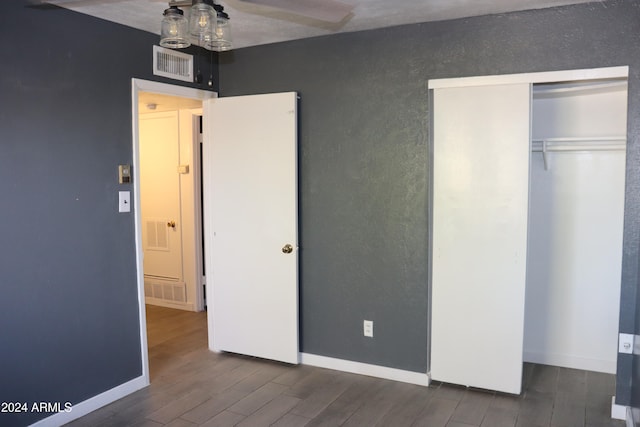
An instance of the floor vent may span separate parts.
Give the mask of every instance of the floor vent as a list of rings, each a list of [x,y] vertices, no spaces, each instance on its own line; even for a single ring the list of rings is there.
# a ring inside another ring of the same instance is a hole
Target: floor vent
[[[193,82],[193,56],[191,55],[153,45],[153,74],[156,75],[184,81]]]

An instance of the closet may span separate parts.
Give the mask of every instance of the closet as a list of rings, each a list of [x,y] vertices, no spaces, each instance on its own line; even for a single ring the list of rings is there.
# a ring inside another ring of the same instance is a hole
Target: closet
[[[627,91],[626,85],[627,67],[437,80],[429,81],[433,105],[432,141],[433,155],[432,205],[430,374],[434,380],[518,394],[521,389],[523,361],[615,373],[622,247]]]
[[[626,80],[611,80],[533,85],[532,111],[532,155],[530,169],[529,221],[525,310],[524,361],[611,373],[615,373],[621,274],[624,201],[627,91]]]

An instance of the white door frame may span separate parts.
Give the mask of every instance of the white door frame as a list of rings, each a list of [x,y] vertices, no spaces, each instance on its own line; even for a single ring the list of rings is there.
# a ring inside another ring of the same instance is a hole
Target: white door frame
[[[141,204],[139,167],[140,161],[138,129],[138,119],[139,115],[138,104],[139,92],[149,92],[203,101],[203,100],[217,97],[217,93],[198,89],[132,78],[132,152],[134,217],[135,233],[135,245],[139,314],[140,337],[141,345],[142,375],[147,386],[150,382],[147,330],[144,287],[141,215],[140,208]]]

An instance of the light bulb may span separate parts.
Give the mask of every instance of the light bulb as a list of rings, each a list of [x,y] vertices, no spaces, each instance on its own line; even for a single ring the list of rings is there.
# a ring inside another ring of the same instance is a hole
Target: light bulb
[[[178,28],[176,24],[174,23],[173,23],[169,26],[168,31],[169,35],[173,37],[175,37],[178,33]]]
[[[198,24],[202,29],[206,28],[209,22],[207,21],[209,21],[205,15],[200,15],[199,19]]]

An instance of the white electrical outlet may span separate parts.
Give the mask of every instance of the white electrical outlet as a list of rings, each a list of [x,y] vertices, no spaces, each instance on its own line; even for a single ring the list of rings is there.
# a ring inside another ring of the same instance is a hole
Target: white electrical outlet
[[[363,325],[363,332],[365,337],[373,337],[373,321],[368,320],[364,320]]]
[[[633,354],[634,346],[634,335],[630,334],[620,333],[619,336],[619,353]]]

